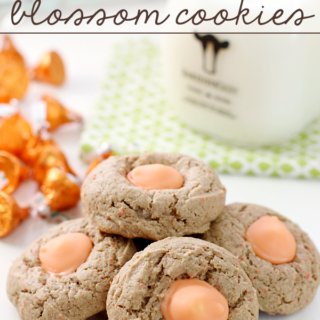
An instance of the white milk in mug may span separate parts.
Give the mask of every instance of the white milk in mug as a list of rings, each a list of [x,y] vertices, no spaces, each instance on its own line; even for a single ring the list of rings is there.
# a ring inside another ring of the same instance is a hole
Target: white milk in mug
[[[195,32],[191,34],[164,34],[163,49],[165,72],[165,82],[170,104],[175,107],[181,120],[192,128],[224,141],[240,145],[251,146],[268,145],[285,141],[301,131],[314,119],[320,116],[320,35],[300,34],[205,34],[207,26],[189,26],[180,31]],[[209,0],[199,0],[196,5],[207,8],[217,2]],[[171,0],[171,10],[178,0]],[[298,32],[302,30],[292,30]]]

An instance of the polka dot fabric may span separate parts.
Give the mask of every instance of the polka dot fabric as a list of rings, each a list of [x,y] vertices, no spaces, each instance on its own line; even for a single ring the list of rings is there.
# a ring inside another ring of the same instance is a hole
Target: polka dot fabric
[[[200,159],[220,173],[224,173],[259,176],[285,177],[315,179],[320,179],[320,119],[314,122],[303,132],[288,142],[274,147],[247,149],[236,147],[219,142],[194,131],[181,123],[175,114],[174,109],[166,100],[166,96],[162,79],[162,72],[160,46],[147,38],[138,38],[134,41],[130,40],[115,45],[113,58],[108,65],[106,77],[103,83],[99,101],[93,109],[92,114],[86,125],[81,141],[81,152],[84,157],[100,146],[104,141],[111,142],[118,154],[136,153],[141,151],[179,153],[185,154]]]

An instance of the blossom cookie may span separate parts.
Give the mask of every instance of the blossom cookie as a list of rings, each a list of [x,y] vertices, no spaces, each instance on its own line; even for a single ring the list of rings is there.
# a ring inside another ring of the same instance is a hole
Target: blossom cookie
[[[179,236],[203,233],[209,228],[210,222],[215,220],[224,209],[226,190],[222,185],[216,172],[202,162],[187,156],[177,154],[159,153],[148,153],[146,154],[117,157],[113,156],[101,163],[87,176],[82,187],[82,201],[86,214],[90,216],[104,232],[121,235],[130,238],[143,238],[153,240],[159,240],[172,236]]]
[[[111,236],[101,232],[94,222],[86,218],[82,218],[63,223],[54,228],[29,246],[21,256],[14,261],[9,273],[7,283],[7,293],[10,300],[16,307],[21,318],[25,320],[59,320],[63,319],[74,320],[84,320],[104,310],[108,291],[111,282],[120,269],[135,254],[135,248],[132,241],[118,236]]]
[[[239,258],[240,265],[249,277],[258,294],[260,309],[270,314],[291,314],[305,307],[313,300],[320,282],[320,257],[318,252],[308,235],[295,224],[288,219],[267,208],[261,206],[250,204],[235,203],[227,206],[217,220],[213,222],[209,230],[201,237],[226,249]]]
[[[163,240],[153,243],[142,251],[135,254],[132,260],[126,263],[114,280],[109,291],[107,301],[107,313],[110,320],[129,320],[142,319],[165,320],[257,320],[259,315],[259,307],[256,292],[246,274],[240,267],[237,259],[231,253],[216,245],[199,239],[184,237],[176,237]]]

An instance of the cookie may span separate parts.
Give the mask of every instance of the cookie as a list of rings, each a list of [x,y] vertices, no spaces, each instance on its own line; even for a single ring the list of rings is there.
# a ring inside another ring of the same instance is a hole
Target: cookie
[[[83,320],[104,310],[108,291],[113,278],[124,264],[134,255],[135,249],[131,240],[103,233],[99,229],[90,219],[83,218],[62,223],[30,245],[20,257],[14,261],[9,273],[7,283],[7,293],[10,300],[16,307],[22,320],[33,320],[40,319],[47,320],[59,320],[63,319],[74,320]],[[45,272],[39,259],[40,249],[52,239],[72,233],[83,234],[91,239],[93,247],[88,257],[75,272],[61,277],[51,276]]]
[[[227,206],[217,220],[213,222],[210,229],[203,236],[204,240],[209,241],[225,248],[239,258],[240,264],[251,280],[258,293],[258,297],[261,310],[271,314],[279,313],[282,314],[291,314],[305,307],[313,300],[320,282],[320,257],[314,245],[307,234],[301,230],[298,226],[286,218],[267,208],[257,205],[236,203]],[[274,264],[259,257],[255,252],[252,245],[246,239],[246,235],[248,228],[263,217],[277,217],[286,227],[291,233],[295,240],[297,249],[292,262],[280,264]]]
[[[224,206],[226,189],[220,183],[217,173],[202,162],[187,156],[175,154],[155,153],[134,155],[119,157],[111,157],[100,164],[87,176],[82,187],[82,200],[85,212],[95,221],[101,230],[108,233],[119,234],[129,238],[143,238],[153,240],[159,240],[167,237],[189,235],[195,233],[204,233],[209,227],[211,221],[215,220],[222,211]],[[131,184],[127,178],[128,173],[137,167],[151,164],[161,164],[176,169],[182,176],[184,180],[183,187],[176,189],[146,190]]]
[[[249,320],[258,319],[259,310],[256,292],[246,274],[240,267],[237,259],[229,252],[211,243],[195,238],[185,237],[181,238],[169,238],[153,243],[144,250],[135,254],[132,260],[125,264],[113,281],[108,294],[107,303],[107,313],[110,320],[148,319],[153,320],[164,320],[161,310],[161,306],[170,286],[178,279],[198,279],[205,282],[217,290],[226,298],[229,308],[229,320]]]

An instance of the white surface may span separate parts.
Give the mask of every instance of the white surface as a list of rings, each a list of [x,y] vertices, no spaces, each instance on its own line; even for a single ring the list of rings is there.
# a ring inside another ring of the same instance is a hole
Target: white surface
[[[87,118],[94,103],[103,74],[104,68],[112,43],[120,38],[120,35],[15,35],[13,40],[26,57],[30,65],[35,64],[41,54],[50,49],[55,49],[62,54],[67,66],[68,80],[64,87],[58,88],[32,82],[27,96],[23,103],[23,111],[27,116],[31,116],[31,103],[45,93],[53,93],[67,106],[80,112]],[[300,225],[303,230],[307,231],[319,249],[320,247],[320,236],[319,232],[320,214],[320,186],[319,181],[285,180],[275,179],[232,176],[222,176],[221,178],[228,190],[227,203],[236,201],[256,203],[267,206],[285,215]],[[43,220],[37,219],[28,219],[16,231],[9,236],[0,240],[0,319],[19,320],[19,315],[6,296],[6,278],[12,261],[21,254],[26,247],[34,240],[52,227]],[[79,128],[73,127],[58,131],[54,134],[54,138],[66,154],[68,159],[76,171],[83,176],[86,167],[78,158],[78,143],[80,132]],[[307,308],[293,315],[284,317],[261,314],[260,319],[272,319],[276,320],[283,319],[294,320],[303,319],[314,320],[319,319],[320,309],[320,292],[318,291],[316,298]],[[20,193],[33,192],[30,187],[25,190],[19,190]]]

